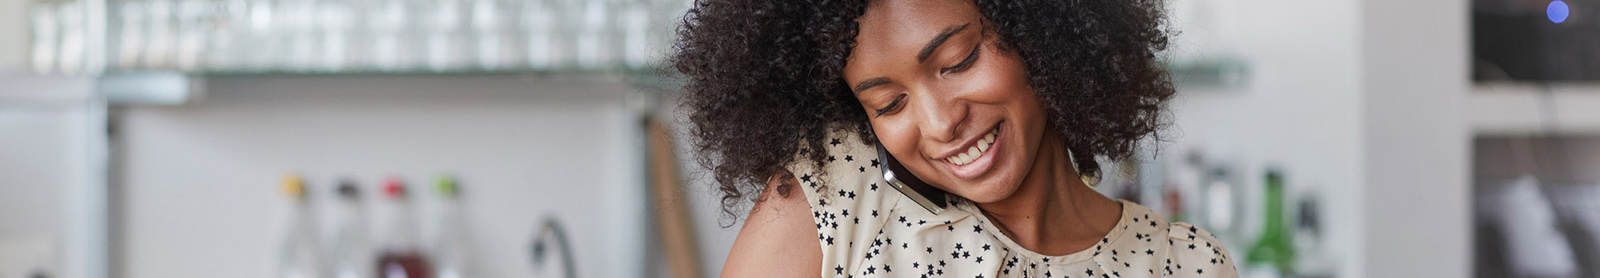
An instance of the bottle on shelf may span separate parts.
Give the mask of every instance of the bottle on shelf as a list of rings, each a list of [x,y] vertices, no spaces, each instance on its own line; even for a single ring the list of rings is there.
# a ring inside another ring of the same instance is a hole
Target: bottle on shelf
[[[1266,173],[1264,198],[1263,229],[1257,240],[1251,247],[1248,252],[1246,261],[1253,273],[1263,276],[1271,275],[1279,277],[1285,277],[1293,273],[1295,253],[1292,241],[1292,237],[1289,233],[1289,227],[1285,225],[1283,177],[1279,171],[1274,169],[1268,169]]]
[[[373,277],[370,266],[373,259],[368,239],[367,220],[366,211],[361,200],[359,187],[353,181],[345,180],[338,183],[337,192],[339,196],[340,212],[336,234],[336,241],[329,253],[333,255],[332,273],[334,278],[369,278]]]
[[[307,192],[302,178],[297,175],[291,174],[285,176],[281,182],[281,190],[292,202],[292,214],[281,252],[277,277],[284,278],[318,278],[325,277],[318,248],[316,221],[313,217],[312,209],[307,199]]]
[[[397,179],[391,178],[383,184],[384,193],[393,209],[393,219],[389,222],[390,228],[386,231],[388,235],[385,240],[376,262],[377,278],[431,278],[434,273],[428,258],[422,251],[419,244],[415,212],[408,200],[408,194],[404,185]]]
[[[1321,208],[1316,191],[1310,191],[1297,201],[1298,212],[1296,214],[1296,229],[1294,235],[1294,240],[1296,248],[1295,276],[1301,278],[1314,278],[1337,277],[1337,258],[1330,253],[1325,244],[1326,238],[1322,224]]]
[[[1215,235],[1225,241],[1236,238],[1242,238],[1243,230],[1242,225],[1246,216],[1246,209],[1238,204],[1245,200],[1243,183],[1240,179],[1239,171],[1231,163],[1213,161],[1203,167],[1210,167],[1204,177],[1199,190],[1203,196],[1201,200],[1202,216],[1197,218]]]
[[[443,200],[443,207],[437,226],[439,230],[438,238],[433,249],[437,273],[436,278],[468,278],[478,276],[472,271],[470,254],[472,249],[469,242],[470,236],[466,219],[462,211],[460,199],[460,189],[457,181],[451,176],[445,175],[439,177],[436,182],[436,189]]]

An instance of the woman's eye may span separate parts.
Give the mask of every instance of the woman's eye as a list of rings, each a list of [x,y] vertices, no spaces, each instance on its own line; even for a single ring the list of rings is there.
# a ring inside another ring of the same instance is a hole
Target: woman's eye
[[[947,73],[964,70],[969,67],[978,57],[981,47],[979,46],[975,46],[969,55],[962,61],[955,65],[941,69],[941,73]]]
[[[876,115],[880,116],[892,111],[896,110],[904,99],[906,95],[901,95],[895,99],[889,104],[884,107],[879,109],[875,109]]]

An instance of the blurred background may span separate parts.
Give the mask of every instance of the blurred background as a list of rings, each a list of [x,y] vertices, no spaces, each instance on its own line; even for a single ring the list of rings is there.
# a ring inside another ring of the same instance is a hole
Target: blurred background
[[[662,61],[689,0],[0,0],[0,277],[136,278],[173,277],[706,277],[718,274],[740,224],[722,216],[708,172],[692,160],[678,99],[681,81],[662,71]],[[1600,0],[1170,0],[1168,7],[1176,43],[1162,58],[1180,92],[1171,104],[1172,126],[1134,159],[1112,164],[1097,188],[1110,196],[1135,200],[1172,219],[1196,223],[1225,241],[1244,277],[1600,277]]]

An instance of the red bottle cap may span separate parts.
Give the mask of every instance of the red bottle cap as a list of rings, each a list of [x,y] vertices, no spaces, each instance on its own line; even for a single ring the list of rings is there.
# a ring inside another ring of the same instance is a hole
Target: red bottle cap
[[[383,190],[386,196],[393,198],[403,198],[405,195],[405,188],[401,181],[397,178],[390,178],[385,181],[383,186]]]

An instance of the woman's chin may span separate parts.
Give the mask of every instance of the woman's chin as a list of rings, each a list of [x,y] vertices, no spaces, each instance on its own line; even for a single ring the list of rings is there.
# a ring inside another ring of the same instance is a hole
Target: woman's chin
[[[1000,201],[1010,197],[1015,193],[1021,183],[1014,180],[1010,181],[996,181],[998,180],[959,185],[961,189],[952,191],[953,193],[976,203],[990,203]]]

